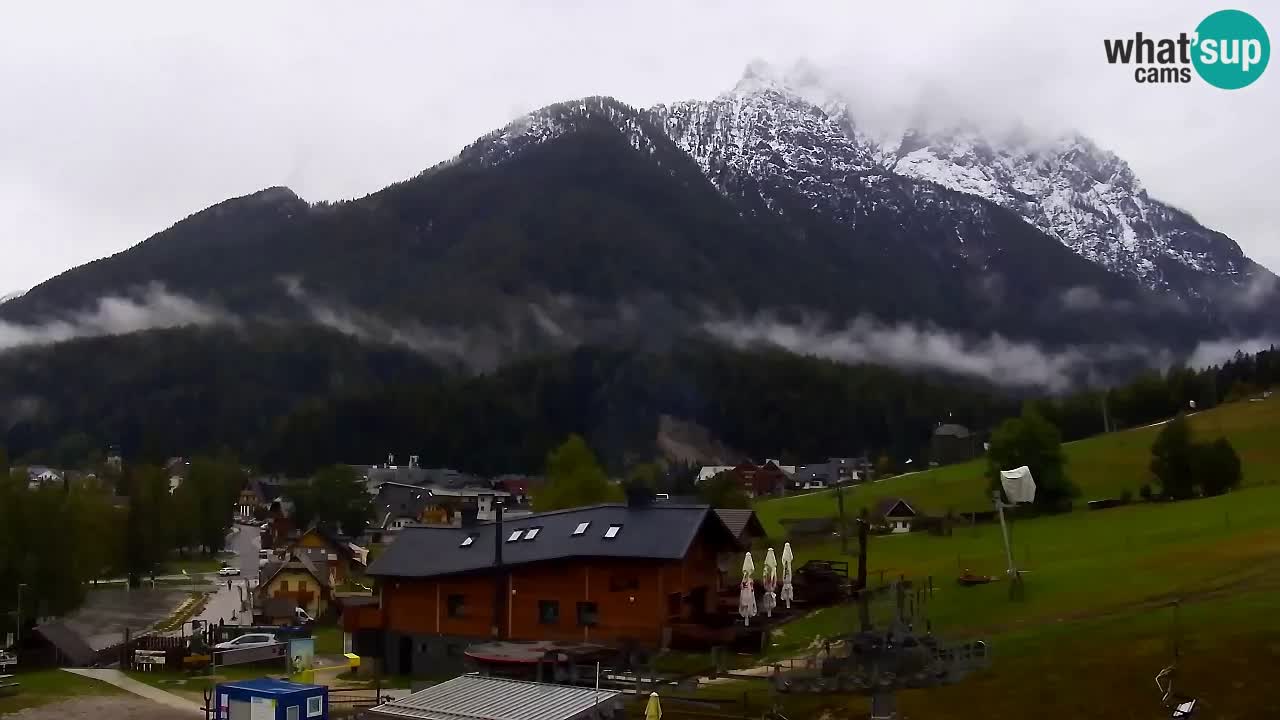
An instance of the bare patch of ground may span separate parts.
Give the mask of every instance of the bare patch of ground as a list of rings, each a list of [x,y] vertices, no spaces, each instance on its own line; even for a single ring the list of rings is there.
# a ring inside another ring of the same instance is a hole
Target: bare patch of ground
[[[145,699],[131,696],[104,696],[78,698],[44,705],[19,711],[5,717],[9,720],[172,720],[189,717],[170,709]]]

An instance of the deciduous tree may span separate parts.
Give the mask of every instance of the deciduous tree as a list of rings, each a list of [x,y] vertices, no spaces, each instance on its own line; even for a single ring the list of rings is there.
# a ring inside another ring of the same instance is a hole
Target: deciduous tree
[[[574,434],[548,455],[545,469],[546,483],[538,492],[534,499],[535,508],[539,511],[554,510],[623,500],[623,492],[620,486],[610,482],[592,450],[581,436]]]
[[[1066,459],[1061,447],[1059,430],[1033,409],[1027,407],[1021,417],[1005,420],[992,435],[988,452],[988,468],[992,490],[999,488],[999,472],[1026,465],[1030,468],[1036,483],[1035,507],[1043,511],[1058,512],[1070,509],[1071,500],[1079,494],[1079,490],[1066,473]]]
[[[1151,449],[1150,471],[1160,484],[1162,492],[1166,497],[1177,500],[1195,496],[1196,485],[1194,470],[1194,444],[1190,425],[1184,414],[1180,413],[1166,423],[1157,436]]]

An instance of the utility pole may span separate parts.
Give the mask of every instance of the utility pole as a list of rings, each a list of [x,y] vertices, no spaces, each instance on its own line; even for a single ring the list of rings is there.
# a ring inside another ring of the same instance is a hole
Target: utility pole
[[[846,519],[843,492],[843,487],[839,482],[838,475],[835,479],[836,485],[837,499],[839,519],[839,529],[841,544],[841,552],[843,556],[848,556]]]
[[[21,650],[22,618],[22,600],[23,590],[28,586],[24,583],[17,584],[17,606],[15,611],[16,625],[16,646]]]
[[[1100,400],[1102,413],[1103,427],[1104,434],[1111,432],[1109,417],[1107,399],[1107,390],[1103,389],[1100,395]]]
[[[1021,575],[1016,567],[1010,537],[1010,533],[1006,521],[1004,510],[1006,506],[1003,502],[1000,489],[993,492],[993,501],[997,510],[1005,546],[1008,567],[1007,571],[1010,582],[1010,599],[1018,600],[1022,598],[1023,591]]]

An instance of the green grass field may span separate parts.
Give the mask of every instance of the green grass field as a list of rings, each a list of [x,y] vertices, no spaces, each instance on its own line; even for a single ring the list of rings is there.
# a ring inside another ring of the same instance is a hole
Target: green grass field
[[[1015,633],[1020,630],[1153,607],[1180,597],[1191,603],[1205,595],[1269,587],[1280,589],[1280,485],[1244,489],[1221,497],[1176,503],[1143,503],[1101,511],[1084,511],[1012,522],[1011,534],[1019,566],[1026,570],[1027,599],[1009,603],[1006,583],[961,588],[954,580],[961,570],[1001,577],[1006,563],[998,524],[958,529],[949,538],[920,534],[871,537],[868,566],[872,584],[902,576],[921,582],[932,576],[936,590],[928,612],[938,627],[963,635]],[[786,626],[775,654],[808,645],[814,635],[832,635],[850,623],[847,611],[826,609]],[[808,544],[794,543],[797,566],[809,558],[841,558],[838,541]]]
[[[1202,698],[1204,717],[1239,718],[1280,716],[1280,697],[1270,689],[1280,661],[1280,472],[1280,401],[1229,405],[1191,418],[1200,438],[1226,433],[1243,459],[1246,486],[1225,496],[1177,503],[1138,503],[1111,509],[1014,520],[1010,529],[1019,566],[1026,570],[1026,599],[1010,601],[1007,582],[963,588],[954,581],[962,569],[1003,578],[1005,558],[998,524],[956,528],[949,538],[927,535],[873,536],[868,549],[871,584],[903,575],[920,584],[932,576],[936,590],[926,610],[936,632],[950,640],[985,639],[992,647],[994,667],[955,687],[903,693],[900,707],[906,717],[1020,719],[1035,711],[1049,717],[1162,718],[1152,677],[1170,661],[1172,600],[1181,607],[1182,689]],[[1144,483],[1150,444],[1159,428],[1142,428],[1068,444],[1071,474],[1083,490],[1082,499],[1113,496]],[[982,465],[976,462],[903,477],[851,491],[855,509],[885,496],[902,495],[928,510],[982,508]],[[802,655],[815,638],[848,632],[857,620],[852,607],[818,610],[775,631],[768,657],[778,659]],[[758,509],[773,533],[780,518],[833,515],[835,498],[826,493],[760,502]],[[797,698],[786,701],[793,714],[847,716],[866,711],[862,698]],[[797,565],[811,558],[841,558],[838,541],[794,542]],[[760,694],[761,689],[746,682],[740,690]],[[887,616],[887,602],[876,615]]]
[[[1148,470],[1150,447],[1161,427],[1154,426],[1107,434],[1063,445],[1068,459],[1067,473],[1082,490],[1077,506],[1091,499],[1118,497],[1126,488],[1137,498],[1139,486],[1150,481]],[[862,507],[873,508],[879,500],[889,497],[903,497],[923,512],[941,514],[949,510],[991,510],[988,497],[985,458],[969,462],[896,477],[846,490],[846,512],[855,515]],[[1198,438],[1205,439],[1227,435],[1242,459],[1245,486],[1280,483],[1280,397],[1263,402],[1238,402],[1195,414],[1189,418]],[[779,521],[785,518],[835,517],[837,510],[834,490],[760,501],[754,508],[771,536],[781,537],[784,531]]]

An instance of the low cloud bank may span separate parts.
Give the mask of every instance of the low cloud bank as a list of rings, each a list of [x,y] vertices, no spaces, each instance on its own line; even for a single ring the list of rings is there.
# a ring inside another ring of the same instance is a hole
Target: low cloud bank
[[[1238,352],[1250,354],[1276,346],[1280,346],[1280,337],[1263,336],[1252,338],[1220,339],[1200,342],[1185,362],[1187,366],[1193,368],[1202,368],[1221,364],[1230,359]]]
[[[832,331],[817,323],[788,324],[765,318],[751,321],[725,320],[710,321],[702,326],[713,337],[738,347],[766,344],[793,352],[849,363],[873,363],[906,369],[943,371],[980,378],[999,385],[1063,391],[1082,383],[1096,384],[1105,380],[1106,366],[1140,362],[1153,367],[1166,367],[1175,360],[1171,353],[1136,345],[1096,345],[1050,350],[1032,342],[1009,339],[997,334],[975,339],[959,333],[907,323],[889,325],[861,316],[840,330]]]
[[[1203,341],[1189,354],[1137,344],[1100,344],[1051,349],[1032,341],[1010,339],[998,334],[979,337],[912,323],[886,324],[865,315],[836,330],[816,320],[789,324],[765,313],[748,319],[719,317],[709,312],[705,321],[693,324],[715,339],[735,347],[768,346],[845,363],[872,363],[910,370],[935,370],[974,377],[1000,385],[1060,392],[1083,385],[1109,384],[1120,381],[1138,367],[1164,370],[1179,361],[1194,369],[1222,363],[1241,351],[1250,353],[1280,344],[1279,337],[1225,338]],[[691,320],[662,299],[646,298],[609,306],[593,305],[569,297],[553,296],[542,302],[513,303],[503,322],[481,327],[433,327],[412,321],[394,322],[309,293],[299,278],[281,278],[286,295],[301,306],[311,322],[368,343],[392,345],[474,371],[491,371],[527,350],[569,349],[587,343],[633,342],[636,337],[651,338],[655,350],[683,335]],[[82,337],[125,334],[144,330],[192,325],[237,324],[242,320],[224,310],[153,285],[130,294],[101,297],[90,309],[31,325],[0,322],[0,349],[56,343]],[[1065,294],[1064,303],[1087,308],[1103,300],[1095,292],[1084,287]]]
[[[139,296],[107,296],[99,299],[91,309],[72,313],[37,324],[19,324],[0,321],[0,350],[29,345],[50,344],[83,337],[126,334],[150,329],[235,322],[234,318],[220,309],[183,296],[167,292],[161,285],[148,286]]]

